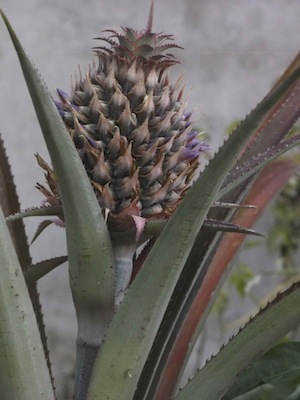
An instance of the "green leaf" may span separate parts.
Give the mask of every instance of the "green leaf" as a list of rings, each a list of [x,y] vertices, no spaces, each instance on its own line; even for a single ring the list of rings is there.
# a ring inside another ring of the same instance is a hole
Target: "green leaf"
[[[297,283],[285,292],[281,294],[254,318],[235,336],[230,341],[223,349],[207,363],[175,398],[177,400],[202,400],[221,399],[228,389],[238,378],[239,374],[247,368],[278,341],[282,337],[300,323],[300,315],[299,311],[300,303],[300,283]]]
[[[0,291],[0,374],[1,378],[0,391],[0,398],[12,400],[30,400],[35,399],[54,400],[54,395],[51,381],[32,305],[23,275],[2,211],[0,209],[0,262],[1,268]]]
[[[0,202],[4,215],[7,216],[13,213],[19,212],[20,206],[12,172],[9,163],[4,144],[0,137],[0,191],[1,193]],[[23,221],[18,220],[8,226],[11,237],[22,269],[31,264],[31,258]],[[49,354],[45,329],[39,296],[36,284],[36,281],[31,284],[29,284],[28,289],[34,310],[40,334],[48,364],[49,372],[53,381],[51,370],[51,364],[49,360]]]
[[[298,391],[297,385],[288,383],[281,383],[283,384],[272,385],[266,384],[258,387],[250,392],[246,393],[243,395],[234,398],[234,400],[293,400],[299,400],[300,389]]]
[[[252,176],[263,169],[266,165],[280,156],[300,143],[300,135],[295,136],[282,142],[268,149],[264,152],[252,157],[251,161],[247,161],[243,164],[238,164],[228,176],[223,186],[219,191],[218,198],[221,198],[248,178]],[[299,104],[300,102],[300,95],[299,97]]]
[[[29,285],[36,282],[52,270],[66,262],[68,258],[67,256],[61,256],[59,257],[55,257],[50,259],[44,260],[36,264],[32,265],[29,266],[24,269],[24,274],[27,285],[29,284]]]
[[[177,290],[178,294],[174,293],[173,309],[175,301],[181,294],[185,299],[181,314],[176,321],[176,326],[180,327],[179,332],[172,332],[172,337],[176,338],[174,346],[171,353],[168,357],[168,364],[163,373],[157,374],[160,378],[160,387],[166,387],[170,381],[174,381],[174,376],[171,380],[170,375],[176,375],[175,363],[182,368],[186,363],[203,328],[210,309],[229,271],[231,263],[243,242],[246,236],[226,233],[214,248],[210,249],[206,241],[208,235],[204,231],[205,235],[200,235],[195,244],[193,253],[185,268],[185,286],[178,286]],[[251,227],[259,217],[267,205],[282,188],[289,178],[299,170],[299,164],[291,160],[281,159],[268,165],[257,178],[244,199],[244,204],[254,204],[258,207],[255,213],[240,209],[234,217],[233,222],[246,227]],[[192,270],[200,263],[199,272],[195,275]],[[203,243],[205,247],[204,255],[200,253]],[[167,314],[172,317],[173,308]],[[166,375],[168,379],[161,379]],[[189,290],[187,295],[185,287]]]
[[[33,243],[47,227],[54,223],[52,220],[43,220],[39,225],[32,239],[31,244],[33,244]]]
[[[14,181],[2,138],[0,138],[0,180],[1,196],[0,201],[3,212],[5,216],[15,213],[19,212],[20,207],[15,185],[14,186]],[[20,263],[22,267],[29,264],[31,262],[25,230],[24,226],[23,221],[19,221],[9,227],[9,229]]]
[[[148,400],[153,398],[156,392],[158,398],[168,398],[173,391],[176,379],[183,370],[188,357],[187,353],[191,350],[206,319],[210,308],[207,304],[208,299],[212,300],[218,291],[217,287],[219,281],[219,288],[225,271],[224,266],[228,271],[228,260],[226,247],[222,250],[220,260],[212,269],[210,265],[212,258],[218,247],[216,234],[203,230],[199,233],[194,245],[172,298],[172,302],[167,311],[138,385],[135,399],[139,400],[143,394],[147,391],[146,387],[152,382],[146,398]],[[249,179],[226,197],[226,202],[238,202],[251,186]],[[287,169],[279,166],[277,173],[273,173],[271,180],[279,185],[286,174],[280,174]],[[273,197],[280,187],[275,188],[268,181],[264,183],[269,185],[269,194]],[[262,133],[266,123],[262,117],[262,122],[259,122],[254,134],[258,131]],[[273,120],[269,114],[277,114],[278,108],[277,103],[268,114],[267,121]],[[230,244],[234,247],[237,242],[243,240],[243,235],[239,235],[239,239],[230,240]],[[218,213],[216,218],[229,218],[223,213]],[[256,216],[264,209],[265,205],[259,202],[260,209]],[[210,218],[217,210],[213,208],[210,212]],[[259,191],[266,193],[264,185]],[[244,204],[257,204],[249,200]],[[199,322],[196,332],[192,328]],[[295,174],[297,166],[293,165],[292,169]],[[239,132],[242,132],[243,121],[239,128]],[[252,221],[254,220],[253,213],[249,213]],[[224,259],[226,264],[220,268],[218,264],[224,264]],[[272,172],[272,163],[268,168]],[[293,92],[288,94],[293,98]],[[238,225],[245,226],[243,222]],[[192,339],[190,335],[195,332]],[[292,108],[290,113],[295,113]],[[186,354],[186,361],[183,360]]]
[[[256,128],[270,110],[282,96],[299,78],[299,69],[295,73],[261,102],[224,144],[185,196],[181,204],[168,222],[162,233],[154,245],[142,268],[131,286],[112,323],[103,345],[100,350],[96,361],[89,392],[89,400],[96,400],[100,396],[112,400],[123,400],[133,397],[141,372],[154,340],[176,284],[187,259],[196,237],[203,223],[212,203],[216,198],[221,185],[240,153],[251,137]],[[174,246],[174,236],[176,232],[176,246]]]
[[[20,212],[17,212],[13,214],[6,217],[6,221],[10,223],[11,222],[17,221],[23,218],[31,217],[50,216],[63,216],[62,207],[52,206],[42,206],[40,207],[35,207],[24,210]]]
[[[244,373],[240,375],[238,379],[221,400],[231,400],[240,395],[252,390],[258,386],[266,383],[270,384],[295,383],[300,382],[300,342],[288,342],[286,343],[282,343],[272,348],[262,357],[258,360],[248,369]]]
[[[204,228],[215,231],[233,232],[237,233],[246,234],[263,237],[264,235],[254,230],[245,228],[245,227],[230,222],[222,221],[211,219],[207,219],[203,224],[203,228]]]
[[[87,360],[91,365],[114,312],[114,291],[113,258],[112,248],[108,231],[97,200],[76,149],[65,127],[50,95],[43,81],[25,53],[16,35],[4,14],[2,13],[3,18],[17,52],[25,78],[39,121],[58,181],[60,190],[60,198],[62,199],[67,240],[70,276],[70,282],[78,320],[78,359]],[[80,360],[77,366],[75,392],[80,391],[81,383],[84,380],[83,391],[86,390],[87,383],[92,365],[83,367]],[[85,377],[81,374],[85,372]]]

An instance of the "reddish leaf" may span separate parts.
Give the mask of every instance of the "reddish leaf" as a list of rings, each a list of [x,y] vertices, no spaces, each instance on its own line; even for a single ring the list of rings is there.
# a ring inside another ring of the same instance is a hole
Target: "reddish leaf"
[[[176,339],[171,353],[167,362],[155,396],[155,400],[163,400],[169,398],[181,372],[181,368],[188,353],[190,344],[199,323],[203,317],[208,307],[213,293],[216,289],[226,269],[240,248],[246,236],[246,235],[238,233],[225,233],[223,238],[213,258],[208,271],[198,292],[188,312],[179,334]],[[256,180],[248,194],[244,200],[244,204],[252,204],[257,206],[257,212],[249,211],[246,209],[239,209],[233,221],[233,223],[249,228],[255,223],[267,205],[280,191],[288,180],[299,168],[299,164],[291,160],[277,160],[268,165],[262,172]]]

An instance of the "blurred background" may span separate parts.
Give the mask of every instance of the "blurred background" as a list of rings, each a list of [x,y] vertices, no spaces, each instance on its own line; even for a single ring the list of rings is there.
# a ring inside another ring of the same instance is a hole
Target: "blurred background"
[[[270,87],[283,71],[299,50],[300,38],[300,6],[298,0],[222,0],[157,0],[155,5],[153,30],[175,35],[175,42],[185,48],[175,52],[181,64],[173,68],[173,76],[183,73],[186,81],[186,93],[189,97],[189,106],[198,125],[209,133],[212,147],[216,148],[223,139],[226,128],[234,119],[243,118],[267,92]],[[46,2],[37,0],[2,0],[1,6],[7,15],[22,43],[54,96],[57,87],[69,92],[72,77],[80,65],[83,70],[92,60],[93,37],[99,36],[102,29],[116,29],[125,25],[139,30],[146,26],[150,0],[63,0],[50,0]],[[0,103],[1,109],[0,130],[6,145],[19,195],[22,208],[40,205],[42,197],[34,187],[37,182],[44,183],[43,173],[37,166],[34,154],[38,153],[48,161],[47,153],[16,55],[3,23],[0,20]],[[76,329],[76,322],[69,289],[67,269],[66,264],[44,278],[39,285],[58,390],[59,397],[68,399],[73,370]],[[65,253],[64,229],[51,227],[32,246],[33,261]],[[214,329],[208,336],[203,354],[204,358],[218,348],[220,337]],[[250,260],[251,265],[264,264],[268,261],[261,247]],[[30,241],[38,224],[37,218],[25,222]],[[257,228],[265,232],[272,222],[267,215]],[[233,307],[232,318],[239,316]]]

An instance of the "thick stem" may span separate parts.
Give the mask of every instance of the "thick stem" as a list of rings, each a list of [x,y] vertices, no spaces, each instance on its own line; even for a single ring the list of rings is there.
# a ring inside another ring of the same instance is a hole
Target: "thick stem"
[[[131,279],[133,266],[133,256],[137,249],[136,237],[136,233],[132,229],[132,231],[120,233],[113,235],[112,240],[114,257],[115,261],[115,307],[117,308],[123,300]]]
[[[77,346],[76,359],[81,361],[76,363],[76,367],[75,374],[76,377],[74,391],[74,400],[85,400],[87,396],[88,389],[91,376],[94,364],[99,348],[99,344],[89,344],[84,341],[79,337],[77,340]]]
[[[86,400],[90,381],[94,363],[101,345],[110,323],[110,309],[105,310],[101,305],[95,303],[87,307],[82,306],[77,308],[78,326],[78,333],[76,343],[76,362],[75,375],[74,400]]]
[[[78,334],[76,344],[77,348],[74,395],[74,400],[86,400],[88,392],[91,377],[95,361],[102,342],[110,323],[110,312],[103,307],[104,306],[96,301],[89,302],[87,307],[84,302],[76,303],[74,300],[76,308],[78,320]],[[117,308],[123,299],[131,278],[133,265],[133,257],[136,250],[136,235],[134,230],[120,233],[111,233],[114,259],[115,283],[115,308]]]

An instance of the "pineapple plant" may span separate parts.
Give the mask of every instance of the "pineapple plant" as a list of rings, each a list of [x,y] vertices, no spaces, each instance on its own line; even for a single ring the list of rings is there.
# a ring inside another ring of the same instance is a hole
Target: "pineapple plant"
[[[153,7],[151,8],[147,28],[139,32],[129,28],[123,28],[121,33],[110,30],[105,31],[109,36],[96,39],[107,42],[111,47],[98,46],[93,49],[96,58],[85,74],[79,71],[79,75],[75,80],[70,96],[60,89],[57,90],[60,101],[56,101],[56,105],[87,173],[112,237],[117,236],[117,242],[114,249],[116,268],[116,304],[119,304],[132,277],[134,255],[140,243],[150,237],[146,234],[142,235],[145,222],[151,220],[165,220],[174,212],[190,185],[198,169],[201,158],[208,148],[206,140],[201,138],[201,133],[194,129],[191,120],[191,113],[187,112],[183,91],[183,84],[181,76],[175,83],[170,83],[169,68],[179,62],[173,55],[166,52],[170,49],[180,47],[174,43],[171,35],[153,33],[151,28]],[[41,157],[37,156],[38,163],[46,172],[47,187],[38,183],[37,188],[46,196],[45,203],[54,206],[60,206],[59,186],[54,171]],[[133,223],[137,233],[128,237],[128,230],[132,229]],[[124,246],[121,239],[123,232]],[[121,260],[118,253],[122,253]]]
[[[0,367],[10,371],[8,379],[0,388],[2,398],[31,400],[35,398],[55,400],[44,336],[39,333],[29,295],[29,287],[63,260],[59,259],[28,266],[17,256],[5,223],[11,224],[12,239],[18,234],[13,222],[32,215],[57,215],[57,223],[65,226],[67,240],[70,284],[78,321],[74,399],[79,400],[158,400],[229,399],[228,393],[240,394],[239,378],[249,379],[243,372],[283,336],[299,323],[299,282],[275,299],[214,357],[183,389],[179,390],[180,378],[197,337],[203,328],[209,310],[221,285],[229,265],[246,233],[257,234],[249,229],[268,202],[299,167],[296,161],[284,160],[274,163],[274,159],[300,142],[300,135],[286,136],[299,116],[299,55],[292,63],[274,88],[240,124],[200,173],[198,168],[208,148],[200,133],[194,128],[184,98],[181,78],[172,84],[168,69],[178,61],[167,50],[177,47],[172,36],[152,33],[152,5],[146,29],[140,33],[125,27],[121,33],[110,30],[102,38],[110,47],[99,46],[94,49],[96,59],[84,75],[80,72],[69,95],[58,89],[59,101],[55,103],[21,45],[6,17],[2,14],[17,52],[51,158],[53,167],[37,155],[37,161],[45,172],[47,185],[36,185],[45,197],[43,206],[4,218],[0,215],[0,253],[3,270],[0,291],[1,306]],[[256,215],[244,217],[244,206],[255,201],[261,209]],[[17,324],[21,306],[24,324]],[[41,223],[36,236],[50,223]],[[250,386],[244,384],[242,394],[248,392]],[[254,382],[259,388],[261,379]],[[25,346],[20,346],[20,336]]]

